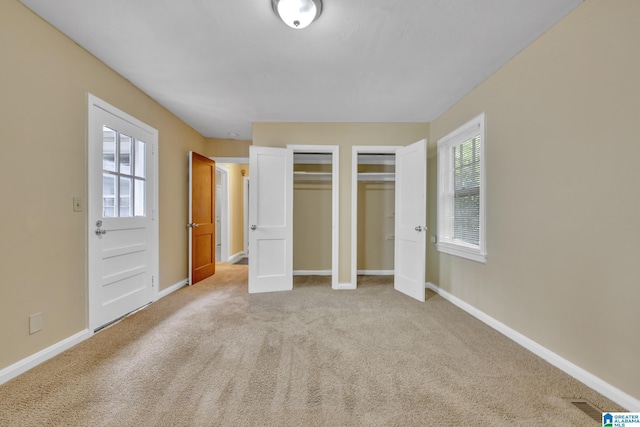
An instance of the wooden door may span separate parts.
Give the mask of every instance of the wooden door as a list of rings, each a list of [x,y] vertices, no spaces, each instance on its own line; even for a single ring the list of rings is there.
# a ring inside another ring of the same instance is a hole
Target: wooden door
[[[215,228],[216,217],[215,204],[215,184],[216,170],[215,161],[194,152],[190,152],[189,159],[190,183],[190,198],[189,221],[188,225],[190,253],[189,259],[190,267],[190,274],[189,283],[194,284],[214,274],[215,270],[215,251],[216,247]]]
[[[426,140],[422,140],[396,151],[396,181],[395,224],[395,266],[394,285],[395,289],[411,297],[423,302],[425,301],[426,238],[427,233],[426,222]]]

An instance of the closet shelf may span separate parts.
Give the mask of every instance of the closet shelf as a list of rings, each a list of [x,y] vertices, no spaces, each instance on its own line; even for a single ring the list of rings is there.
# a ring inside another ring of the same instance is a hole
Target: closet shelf
[[[298,171],[294,171],[294,181],[331,181],[332,177],[332,172],[314,172]]]
[[[395,173],[385,172],[384,173],[378,172],[359,172],[358,175],[358,181],[379,182],[391,182],[395,181]]]

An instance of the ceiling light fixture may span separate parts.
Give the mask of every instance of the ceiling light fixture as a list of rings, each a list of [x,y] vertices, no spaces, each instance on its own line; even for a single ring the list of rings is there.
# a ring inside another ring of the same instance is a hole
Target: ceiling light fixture
[[[274,11],[282,20],[287,26],[296,29],[301,29],[306,27],[309,25],[319,17],[322,11],[322,0],[272,0],[272,6]]]

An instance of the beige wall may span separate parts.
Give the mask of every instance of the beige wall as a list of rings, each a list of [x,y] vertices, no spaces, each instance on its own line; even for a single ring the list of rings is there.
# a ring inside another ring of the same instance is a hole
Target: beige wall
[[[291,144],[314,145],[339,145],[339,173],[340,177],[339,206],[339,283],[351,283],[351,248],[351,152],[354,145],[369,145],[373,146],[390,145],[407,145],[427,137],[429,132],[429,124],[425,123],[253,123],[253,145],[261,146],[284,147]]]
[[[205,138],[205,143],[202,155],[210,157],[249,157],[249,146],[251,145],[251,141],[226,139],[210,138]]]
[[[293,218],[293,271],[306,270],[317,270],[331,271],[332,265],[332,235],[331,231],[332,207],[332,184],[330,180],[303,181],[294,177]],[[332,173],[332,164],[316,164],[294,163],[294,171]]]
[[[85,329],[87,325],[87,226],[86,203],[82,212],[72,212],[72,197],[87,198],[86,159],[87,109],[89,92],[145,122],[159,130],[160,287],[164,288],[187,278],[187,236],[185,226],[187,222],[187,153],[189,149],[200,150],[204,149],[204,138],[113,71],[27,9],[16,0],[0,1],[0,125],[1,132],[0,179],[1,220],[0,258],[0,363],[1,369]],[[33,335],[28,335],[28,315],[43,312],[44,330]]]
[[[480,113],[486,112],[487,200],[487,265],[483,265],[447,255],[438,255],[430,244],[429,261],[429,280],[526,336],[636,398],[640,398],[640,308],[640,290],[637,266],[640,255],[640,200],[637,196],[640,149],[637,126],[640,121],[640,57],[638,53],[640,4],[637,0],[587,1],[431,124],[431,143]],[[430,233],[435,231],[436,175],[430,174]]]
[[[395,235],[395,182],[365,182],[358,183],[358,233],[357,270],[394,270],[394,247],[395,243],[393,239],[389,239],[389,235]]]
[[[332,205],[332,186],[330,181],[320,182],[294,182],[293,212],[293,270],[331,270],[331,251],[332,235],[331,231]]]

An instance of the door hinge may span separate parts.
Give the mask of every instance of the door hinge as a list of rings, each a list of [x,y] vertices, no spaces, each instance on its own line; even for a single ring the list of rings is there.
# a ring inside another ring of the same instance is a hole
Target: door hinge
[[[152,277],[152,281],[151,279],[152,284],[152,288],[156,287],[155,286],[155,279],[153,275]]]

